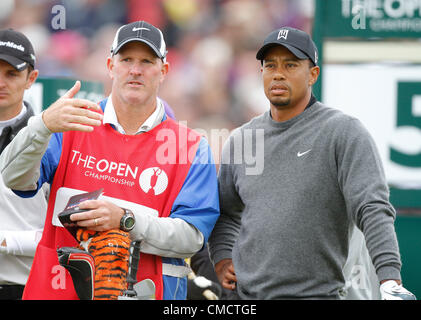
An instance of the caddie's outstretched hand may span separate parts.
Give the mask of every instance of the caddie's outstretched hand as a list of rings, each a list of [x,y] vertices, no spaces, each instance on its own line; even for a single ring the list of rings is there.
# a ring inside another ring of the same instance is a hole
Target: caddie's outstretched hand
[[[100,111],[100,108],[98,104],[85,99],[73,98],[79,92],[81,85],[80,81],[76,81],[73,87],[60,98],[45,110],[42,115],[42,118],[47,128],[52,132],[79,131],[89,132],[94,130],[94,126],[101,125],[103,115],[95,111]]]

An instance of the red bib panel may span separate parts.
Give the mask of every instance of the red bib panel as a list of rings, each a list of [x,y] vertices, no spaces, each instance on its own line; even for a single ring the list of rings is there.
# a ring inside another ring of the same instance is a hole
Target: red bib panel
[[[69,273],[59,265],[56,249],[65,246],[77,246],[77,242],[72,236],[58,221],[57,214],[63,210],[70,196],[76,194],[104,188],[103,199],[144,214],[150,214],[160,217],[168,217],[174,202],[182,187],[198,148],[200,137],[196,132],[171,120],[167,119],[150,131],[137,135],[124,135],[119,133],[109,125],[102,125],[90,133],[72,131],[64,133],[61,158],[52,184],[43,236],[38,246],[23,297],[25,299],[78,299]],[[156,288],[156,299],[162,299],[163,289],[161,257],[153,255],[141,253],[137,277],[139,281],[148,278],[154,281]]]

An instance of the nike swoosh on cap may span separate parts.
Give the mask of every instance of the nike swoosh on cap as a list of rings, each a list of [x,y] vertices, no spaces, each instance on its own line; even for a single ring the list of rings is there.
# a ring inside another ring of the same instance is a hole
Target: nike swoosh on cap
[[[150,29],[142,27],[136,28],[138,27],[135,27],[131,30],[135,32],[141,30],[145,30],[150,31]]]

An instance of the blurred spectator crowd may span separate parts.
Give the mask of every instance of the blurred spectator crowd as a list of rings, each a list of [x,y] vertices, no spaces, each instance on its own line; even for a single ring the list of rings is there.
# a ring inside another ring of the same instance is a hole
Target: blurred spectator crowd
[[[110,81],[106,67],[106,60],[116,31],[121,24],[143,19],[162,29],[167,42],[170,71],[161,89],[160,96],[172,106],[178,119],[185,121],[189,127],[208,131],[212,129],[225,129],[229,131],[269,108],[261,83],[260,64],[255,58],[256,51],[269,31],[284,25],[295,27],[311,32],[314,9],[314,0],[63,0],[59,1],[41,0],[0,0],[0,28],[12,27],[25,33],[32,41],[37,57],[37,66],[41,77],[60,77],[103,82],[106,96],[110,89]],[[53,28],[52,21],[56,15],[51,8],[60,4],[65,11],[64,29]],[[218,150],[222,141],[210,141]]]

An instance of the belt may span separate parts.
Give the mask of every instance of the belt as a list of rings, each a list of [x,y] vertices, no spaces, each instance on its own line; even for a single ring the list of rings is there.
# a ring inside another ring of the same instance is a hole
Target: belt
[[[162,274],[174,277],[183,278],[187,276],[193,270],[188,266],[178,265],[174,265],[167,263],[163,263],[162,266]]]
[[[24,285],[12,285],[0,284],[0,300],[18,300],[22,298],[23,291],[24,289]]]

